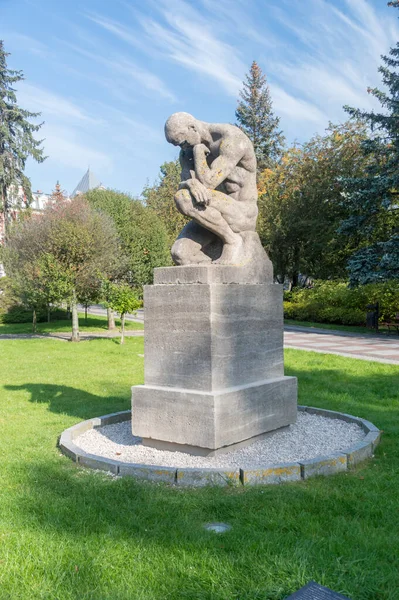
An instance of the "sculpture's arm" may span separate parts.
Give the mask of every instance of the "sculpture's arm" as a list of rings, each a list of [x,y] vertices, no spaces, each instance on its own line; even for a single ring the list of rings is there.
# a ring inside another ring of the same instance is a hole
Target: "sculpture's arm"
[[[228,177],[244,155],[245,149],[242,145],[234,140],[225,140],[220,144],[219,155],[212,163],[209,167],[206,158],[209,153],[208,148],[203,144],[199,144],[194,147],[194,157],[195,173],[199,181],[209,189],[215,189]]]
[[[181,171],[181,175],[179,189],[188,188],[191,179],[195,178],[193,153],[191,152],[193,151],[181,150],[179,156],[179,161],[182,169]]]

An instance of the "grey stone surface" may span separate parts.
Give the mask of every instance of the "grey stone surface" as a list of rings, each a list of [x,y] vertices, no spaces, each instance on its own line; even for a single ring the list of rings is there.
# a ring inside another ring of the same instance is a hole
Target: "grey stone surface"
[[[348,467],[351,468],[360,462],[372,456],[373,452],[373,445],[371,440],[364,440],[354,445],[346,451],[348,462]]]
[[[379,443],[381,438],[382,431],[378,430],[376,431],[370,431],[367,435],[365,439],[367,442],[372,444],[373,450],[373,452]]]
[[[299,461],[301,468],[301,474],[303,479],[307,479],[310,477],[318,475],[329,475],[347,470],[348,463],[347,462],[347,455],[344,453],[335,453],[325,457],[316,457],[316,458],[304,461]]]
[[[171,284],[163,285],[145,286],[144,296],[145,312],[145,384],[184,388],[196,390],[211,391],[239,385],[243,385],[283,375],[283,331],[282,286],[274,284],[248,285]]]
[[[256,284],[190,283],[198,277],[192,267],[179,267],[189,283],[174,283],[145,286],[144,294],[145,316],[145,385],[132,388],[133,435],[143,438],[146,444],[156,447],[159,442],[183,445],[192,453],[214,452],[227,446],[250,440],[256,436],[293,423],[296,418],[296,379],[283,377],[283,331],[282,286],[273,284]],[[213,267],[199,267],[197,273],[206,272]],[[227,267],[214,267],[223,271]],[[166,271],[162,269],[161,280]]]
[[[239,470],[200,469],[190,468],[178,468],[177,471],[176,481],[177,485],[201,487],[209,485],[216,486],[239,485],[240,481],[240,475]]]
[[[131,419],[131,410],[126,410],[128,411],[123,411],[109,414],[99,418],[100,419],[101,427],[115,423],[121,423],[119,422],[127,421]]]
[[[299,463],[282,463],[277,465],[261,466],[256,469],[252,468],[248,469],[244,468],[240,470],[240,478],[243,485],[274,484],[279,484],[285,482],[301,480],[301,467]]]
[[[100,418],[94,418],[82,422],[68,429],[68,431],[70,435],[72,440],[83,433],[83,432],[88,430],[96,426],[101,426],[101,422]]]
[[[176,146],[180,146],[181,182],[175,196],[175,201],[177,209],[192,220],[184,228],[172,248],[172,256],[175,264],[181,265],[207,263],[213,263],[245,267],[252,276],[254,281],[271,272],[270,262],[260,243],[255,229],[258,211],[257,204],[256,159],[252,143],[249,139],[238,127],[228,124],[214,124],[203,122],[186,113],[180,112],[172,115],[166,122],[165,131],[167,140]]]
[[[364,419],[359,418],[359,422],[360,421],[365,432],[367,433],[371,432],[380,433],[380,430],[372,423],[371,422]]]
[[[156,482],[164,482],[174,484],[176,481],[176,468],[160,466],[143,465],[139,464],[120,463],[119,470],[119,476],[131,476],[139,479],[143,479]]]
[[[246,440],[250,443],[251,438],[294,422],[296,418],[296,405],[297,383],[296,378],[290,377],[269,378],[270,379],[245,386],[209,392],[148,385],[132,387],[132,427],[133,435],[145,438],[149,438],[191,446],[194,454],[198,453],[197,447],[214,450]]]
[[[273,277],[272,266],[267,263],[260,262],[260,268],[255,272],[244,266],[235,266],[212,264],[186,266],[162,267],[154,269],[154,285],[169,284],[253,284],[272,283]]]
[[[298,409],[304,410],[310,414],[313,414],[341,420],[351,423],[356,423],[363,427],[362,423],[362,419],[353,416],[348,414],[330,410],[320,408],[312,407],[298,407]]]
[[[62,433],[60,437],[58,445],[63,454],[64,454],[76,462],[80,451],[80,449],[73,443],[71,433],[67,430]]]
[[[117,475],[119,471],[119,462],[111,459],[107,459],[87,454],[80,449],[77,459],[78,464],[92,469],[107,471]]]

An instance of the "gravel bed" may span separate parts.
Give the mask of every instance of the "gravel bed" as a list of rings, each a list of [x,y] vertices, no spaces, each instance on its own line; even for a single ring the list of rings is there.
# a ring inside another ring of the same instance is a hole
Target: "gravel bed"
[[[177,467],[212,468],[249,468],[263,465],[306,460],[344,450],[363,439],[366,435],[359,425],[336,419],[332,419],[299,411],[296,423],[281,431],[277,431],[266,438],[250,445],[215,457],[198,457],[179,452],[160,451],[141,445],[141,438],[131,436],[131,420],[86,431],[74,440],[75,445],[88,453],[124,462],[139,463],[149,465]]]

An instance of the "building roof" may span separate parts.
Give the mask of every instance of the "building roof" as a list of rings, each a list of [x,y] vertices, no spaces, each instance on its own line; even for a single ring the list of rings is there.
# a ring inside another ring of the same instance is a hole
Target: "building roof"
[[[75,188],[71,196],[73,197],[79,194],[83,194],[87,192],[92,189],[98,188],[102,186],[101,182],[97,179],[93,172],[92,172],[89,167],[87,171],[84,175],[78,184]]]

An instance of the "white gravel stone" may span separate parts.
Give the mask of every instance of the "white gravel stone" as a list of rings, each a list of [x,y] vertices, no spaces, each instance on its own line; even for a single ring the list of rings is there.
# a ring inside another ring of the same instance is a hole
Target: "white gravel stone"
[[[346,450],[364,438],[366,433],[356,424],[299,411],[296,423],[283,430],[275,432],[266,438],[243,448],[213,457],[200,457],[178,452],[162,451],[143,446],[140,439],[131,435],[131,420],[86,431],[74,440],[75,445],[88,453],[124,462],[173,467],[216,468],[248,468],[285,462],[295,462]]]

